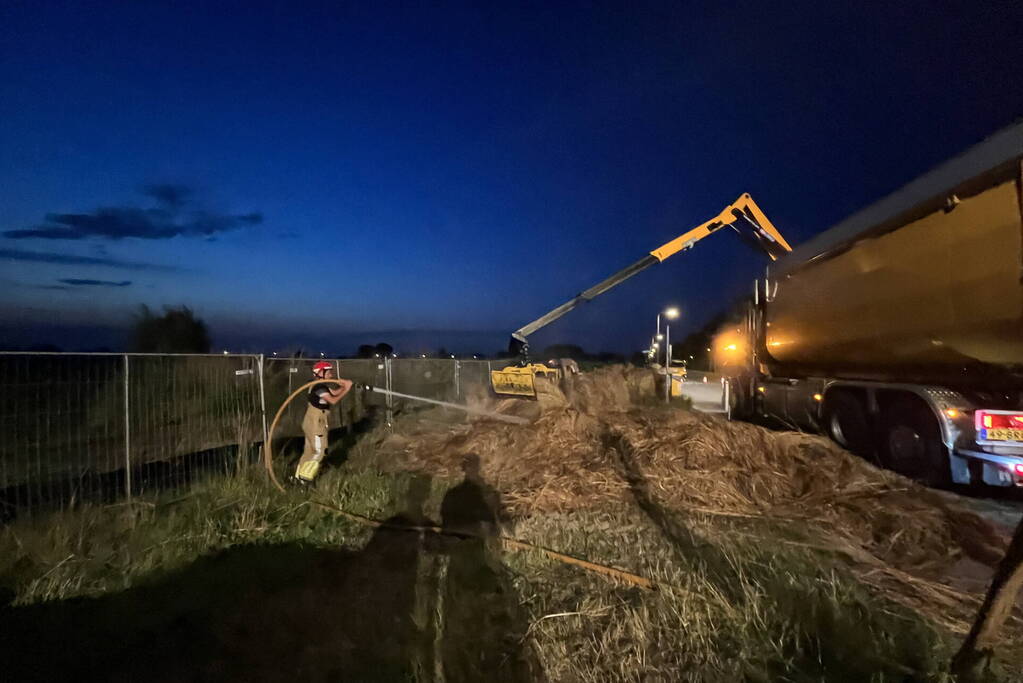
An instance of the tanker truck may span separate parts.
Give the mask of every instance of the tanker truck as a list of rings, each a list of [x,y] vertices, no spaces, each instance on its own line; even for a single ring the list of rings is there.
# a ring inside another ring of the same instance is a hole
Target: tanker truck
[[[742,370],[723,380],[725,406],[732,417],[769,416],[798,428],[823,432],[850,451],[878,461],[881,465],[932,485],[979,483],[1004,486],[1023,485],[1023,122],[999,132],[781,257],[756,284],[745,320],[728,331],[741,339],[716,342],[714,351],[743,355]]]

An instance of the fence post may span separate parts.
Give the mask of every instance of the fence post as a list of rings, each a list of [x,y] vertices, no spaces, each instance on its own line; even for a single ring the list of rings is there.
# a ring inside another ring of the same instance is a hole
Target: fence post
[[[392,374],[391,369],[392,363],[391,359],[385,356],[384,360],[385,378],[385,387],[388,393],[385,395],[387,425],[390,430],[392,427],[393,411],[393,397],[390,392],[392,391]]]
[[[728,420],[732,420],[730,394],[730,382],[724,377],[720,379],[723,389],[722,394],[723,408],[726,414]]]
[[[347,408],[351,405],[351,401],[354,400],[354,396],[350,400],[340,405],[338,411],[339,426],[346,429],[346,433],[350,433],[351,429],[348,421],[346,408]],[[335,359],[334,363],[335,367],[335,378],[341,379],[340,359]]]
[[[125,494],[128,501],[130,502],[132,494],[132,486],[130,434],[129,369],[129,358],[128,354],[124,354],[124,414],[125,436]]]
[[[259,376],[259,389],[263,437],[263,452],[264,458],[268,445],[268,430],[265,399],[264,374],[264,354],[258,354],[257,361]]]
[[[456,401],[460,400],[461,396],[460,389],[460,361],[455,359],[454,364],[454,381],[456,393]]]

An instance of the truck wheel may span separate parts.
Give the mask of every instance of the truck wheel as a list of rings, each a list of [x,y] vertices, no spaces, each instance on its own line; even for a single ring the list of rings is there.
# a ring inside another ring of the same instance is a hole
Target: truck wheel
[[[856,397],[844,392],[836,392],[826,397],[825,412],[825,422],[828,433],[834,441],[854,453],[861,456],[868,456],[872,454],[873,448],[873,441],[871,434],[870,422],[862,404]]]
[[[882,443],[885,465],[891,469],[933,487],[948,487],[952,483],[950,465],[946,448],[941,440],[939,426],[925,406],[908,403],[893,406],[885,417],[884,439]]]

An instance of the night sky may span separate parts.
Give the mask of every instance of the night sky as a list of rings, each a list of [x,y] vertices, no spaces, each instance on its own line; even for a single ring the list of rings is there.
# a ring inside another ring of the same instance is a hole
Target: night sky
[[[209,323],[217,349],[264,350],[295,348],[351,352],[357,343],[387,341],[407,352],[436,348],[491,353],[505,346],[509,332],[717,212],[747,190],[795,245],[1023,115],[1023,6],[1019,2],[777,3],[673,3],[655,4],[481,3],[482,7],[403,3],[323,3],[49,2],[5,0],[0,10],[0,347],[49,342],[69,349],[119,345],[137,306],[189,305]],[[573,341],[590,350],[634,351],[647,345],[658,309],[677,303],[684,313],[672,336],[692,330],[749,289],[763,261],[727,232],[638,276],[534,337],[534,346]]]

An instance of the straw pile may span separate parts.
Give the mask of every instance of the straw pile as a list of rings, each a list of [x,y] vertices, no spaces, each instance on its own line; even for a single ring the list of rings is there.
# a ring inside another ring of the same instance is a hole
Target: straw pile
[[[660,406],[651,401],[656,381],[650,372],[616,366],[578,376],[562,390],[555,386],[544,386],[538,401],[513,400],[492,401],[488,408],[536,418],[529,426],[510,425],[481,420],[441,432],[419,431],[411,424],[380,444],[385,460],[401,468],[458,478],[463,455],[479,455],[483,477],[498,490],[512,519],[544,512],[562,512],[628,503],[642,496],[675,515],[737,520],[764,520],[797,527],[804,544],[863,565],[876,582],[927,583],[939,580],[960,559],[992,568],[1003,554],[1007,539],[982,518],[946,503],[939,495],[843,451],[824,438],[789,432],[773,432],[756,426]],[[949,587],[955,601],[963,595]]]

